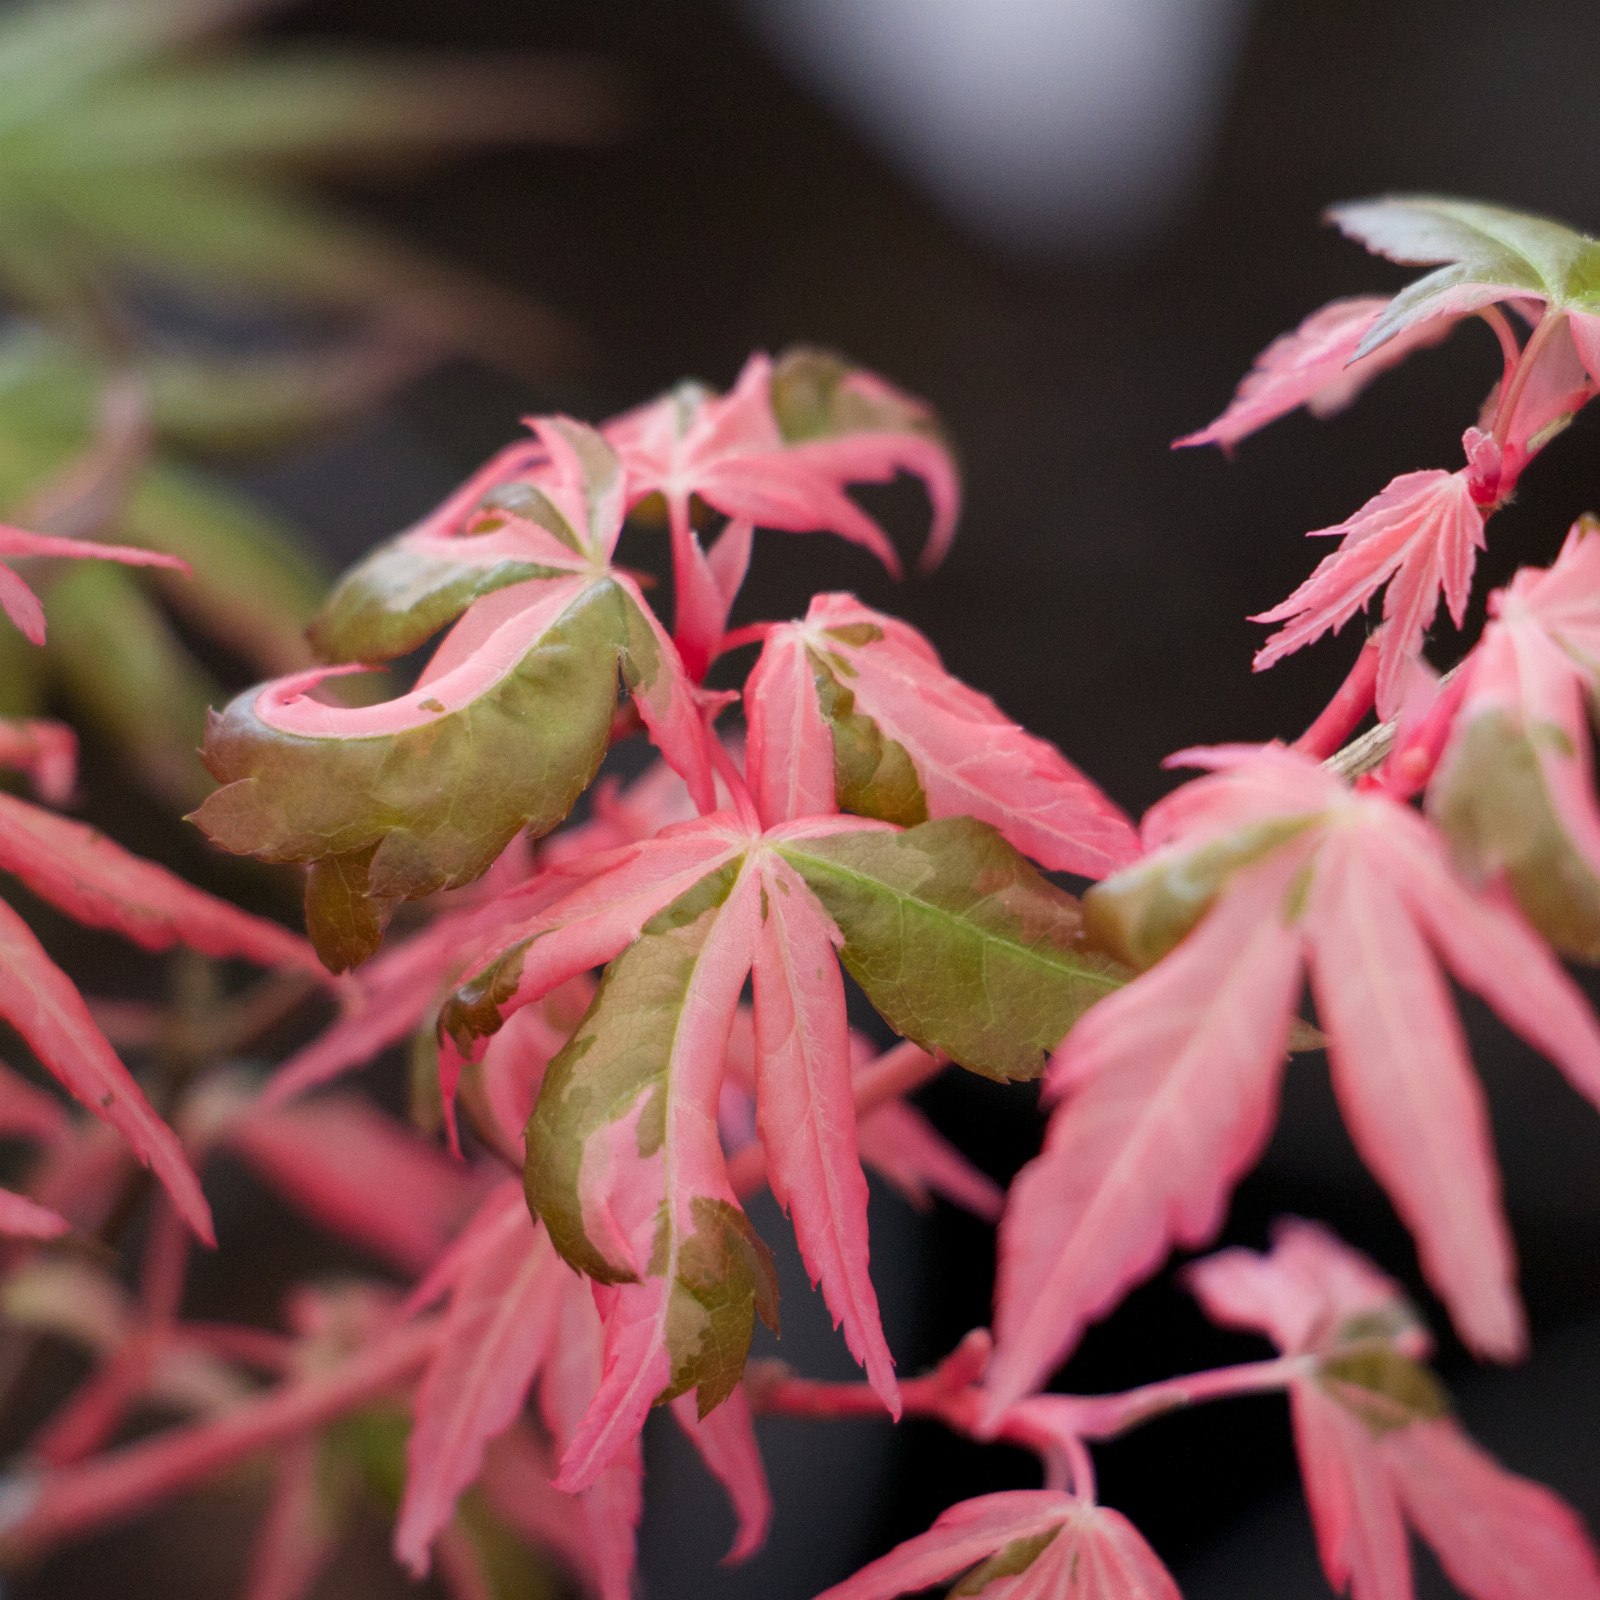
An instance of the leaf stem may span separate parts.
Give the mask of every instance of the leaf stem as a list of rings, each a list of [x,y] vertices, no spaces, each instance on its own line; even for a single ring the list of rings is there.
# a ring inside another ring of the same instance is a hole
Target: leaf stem
[[[1495,444],[1504,449],[1516,411],[1538,358],[1554,333],[1566,320],[1566,314],[1548,309],[1519,355],[1515,371],[1504,384],[1492,431]]]

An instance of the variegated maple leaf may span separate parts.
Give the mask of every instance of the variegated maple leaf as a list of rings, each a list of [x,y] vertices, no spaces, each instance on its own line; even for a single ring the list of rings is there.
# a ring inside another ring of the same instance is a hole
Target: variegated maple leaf
[[[1600,1102],[1600,1028],[1581,994],[1504,894],[1475,891],[1454,872],[1443,842],[1413,810],[1382,793],[1354,791],[1310,758],[1271,745],[1187,752],[1176,760],[1218,769],[1162,800],[1144,819],[1145,861],[1090,891],[1084,912],[1090,936],[1146,972],[1087,1014],[1053,1056],[1045,1091],[1056,1103],[1043,1152],[1014,1182],[1000,1234],[995,1358],[988,1377],[996,1410],[1043,1381],[1087,1325],[1158,1265],[1173,1244],[1194,1248],[1215,1234],[1232,1185],[1258,1155],[1272,1128],[1291,1026],[1307,972],[1328,1046],[1333,1085],[1355,1144],[1414,1234],[1424,1271],[1474,1349],[1504,1359],[1520,1353],[1526,1339],[1485,1108],[1441,966],[1484,999],[1591,1099]]]
[[[931,409],[873,374],[820,351],[797,346],[773,360],[755,354],[725,397],[690,382],[606,424],[604,432],[625,460],[630,505],[654,493],[664,497],[669,515],[678,610],[674,634],[696,676],[714,653],[748,558],[751,526],[797,531],[830,530],[871,551],[894,576],[900,573],[900,560],[885,533],[844,491],[849,483],[886,481],[904,471],[924,481],[935,515],[920,565],[929,571],[941,560],[953,536],[961,497],[956,467]],[[734,520],[709,554],[702,550],[690,514],[694,496]]]
[[[988,698],[946,673],[933,647],[918,631],[841,593],[814,596],[804,620],[771,627],[745,693],[751,777],[757,808],[768,824],[840,809],[908,826],[936,817],[971,815],[996,827],[1012,844],[1048,868],[1097,878],[1126,864],[1138,854],[1137,837],[1122,813],[1053,747],[1012,722]]]
[[[651,736],[686,781],[699,809],[712,809],[714,792],[696,692],[633,578],[610,564],[624,512],[623,470],[612,448],[592,430],[562,418],[534,422],[546,459],[518,496],[456,528],[442,513],[373,553],[337,586],[314,630],[322,653],[347,661],[377,662],[416,648],[447,622],[455,621],[411,692],[375,706],[343,707],[318,700],[313,692],[335,669],[324,668],[279,679],[244,694],[211,721],[202,755],[223,786],[205,801],[194,818],[222,847],[272,860],[310,861],[306,921],[328,966],[340,971],[374,953],[394,903],[472,882],[524,828],[536,838],[562,821],[595,774],[610,736],[620,673]]]
[[[1473,1600],[1598,1600],[1600,1565],[1579,1516],[1549,1489],[1505,1471],[1450,1418],[1448,1399],[1423,1362],[1432,1343],[1396,1285],[1320,1226],[1292,1221],[1279,1227],[1269,1255],[1234,1248],[1190,1266],[1185,1276],[1211,1318],[1224,1324],[1262,1333],[1302,1364],[1288,1385],[1297,1451],[1324,1571],[1334,1589],[1357,1600],[1412,1600],[1407,1525],[1429,1544],[1452,1581]]]
[[[818,1600],[892,1600],[895,1596],[920,1592],[959,1576],[951,1596],[984,1596],[986,1600],[1181,1600],[1176,1584],[1137,1530],[1118,1512],[1055,1490],[1005,1491],[959,1503],[942,1513],[932,1527],[818,1596]]]
[[[1600,959],[1600,812],[1595,793],[1589,707],[1600,688],[1600,540],[1591,519],[1575,524],[1556,562],[1547,570],[1525,569],[1489,599],[1491,620],[1462,671],[1464,683],[1449,739],[1428,791],[1429,808],[1450,841],[1459,864],[1476,879],[1488,881],[1503,873],[1526,916],[1559,950],[1592,962]]]
[[[928,823],[902,834],[869,819],[821,815],[762,828],[751,807],[688,822],[599,858],[572,893],[541,912],[447,1004],[440,1022],[450,1047],[468,1056],[522,1006],[602,962],[610,963],[588,1014],[545,1072],[527,1135],[527,1196],[563,1257],[595,1280],[606,1327],[606,1377],[563,1462],[562,1486],[585,1487],[640,1426],[651,1404],[696,1389],[703,1417],[735,1388],[757,1312],[775,1318],[775,1287],[766,1250],[736,1202],[717,1132],[723,1069],[746,975],[754,976],[754,1083],[768,1180],[792,1213],[802,1253],[878,1393],[893,1409],[897,1392],[867,1269],[866,1185],[859,1165],[841,959],[894,1027],[994,1077],[1028,1077],[1081,1010],[1120,981],[1108,964],[1077,949],[1077,904],[1047,883],[991,829],[968,818]]]

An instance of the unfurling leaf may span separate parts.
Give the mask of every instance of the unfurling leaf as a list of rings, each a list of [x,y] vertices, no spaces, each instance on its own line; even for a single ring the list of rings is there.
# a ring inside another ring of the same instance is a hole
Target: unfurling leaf
[[[376,706],[345,708],[310,697],[332,668],[295,675],[246,693],[210,722],[203,758],[223,786],[194,817],[219,845],[238,852],[317,864],[308,891],[308,922],[323,958],[338,971],[373,953],[393,903],[468,883],[483,873],[521,829],[540,836],[559,824],[591,781],[606,750],[619,684],[625,682],[646,725],[701,804],[709,808],[712,787],[695,700],[672,645],[660,631],[632,579],[608,567],[622,517],[620,468],[597,434],[562,418],[540,421],[542,484],[518,502],[522,514],[490,512],[467,532],[445,538],[425,524],[356,570],[336,594],[318,637],[325,649],[372,659],[410,648],[460,614],[412,692]]]

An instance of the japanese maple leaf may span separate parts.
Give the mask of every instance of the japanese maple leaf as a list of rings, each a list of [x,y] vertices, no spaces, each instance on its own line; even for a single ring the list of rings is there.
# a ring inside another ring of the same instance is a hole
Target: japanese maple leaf
[[[860,1160],[920,1209],[929,1209],[936,1194],[988,1222],[997,1222],[1003,1206],[1003,1191],[941,1134],[918,1108],[897,1095],[857,1116],[857,1146]],[[730,1041],[727,1069],[719,1103],[719,1124],[729,1157],[759,1149],[756,1115],[755,1040],[753,1015],[742,1005]],[[887,1052],[880,1054],[866,1037],[851,1030],[850,1051],[854,1079],[886,1063]],[[936,1060],[919,1051],[930,1076],[939,1070]]]
[[[1401,475],[1344,523],[1313,531],[1310,537],[1340,537],[1341,544],[1287,600],[1250,620],[1286,623],[1255,655],[1253,666],[1259,672],[1331,630],[1337,631],[1386,584],[1376,690],[1379,715],[1387,719],[1398,711],[1406,674],[1436,613],[1441,590],[1457,628],[1464,619],[1477,552],[1484,545],[1483,514],[1473,497],[1467,473],[1432,470]]]
[[[1347,407],[1372,380],[1404,359],[1415,349],[1439,342],[1451,332],[1458,317],[1441,315],[1413,327],[1408,333],[1390,340],[1371,353],[1356,359],[1356,351],[1390,305],[1386,297],[1361,296],[1334,300],[1306,318],[1296,329],[1279,337],[1258,356],[1227,409],[1206,428],[1173,441],[1173,448],[1217,444],[1230,451],[1241,439],[1303,405],[1317,418],[1332,416]]]
[[[187,573],[191,570],[185,561],[164,553],[137,547],[108,545],[91,541],[34,533],[0,524],[0,557],[57,557],[102,559],[135,566],[158,566]],[[46,637],[46,622],[43,608],[37,596],[14,570],[0,561],[0,608],[33,645],[43,645]]]
[[[716,804],[696,690],[631,575],[610,565],[624,513],[623,467],[599,434],[565,418],[534,419],[546,459],[513,508],[482,513],[463,531],[441,532],[430,522],[382,547],[341,581],[320,616],[314,636],[324,654],[359,663],[382,661],[416,648],[453,621],[412,691],[378,705],[342,708],[314,697],[317,686],[338,669],[321,668],[272,681],[242,695],[209,724],[203,756],[223,787],[207,798],[193,818],[224,848],[273,860],[309,861],[307,925],[327,964],[339,971],[372,955],[395,902],[463,885],[481,876],[521,830],[539,837],[561,822],[592,779],[609,743],[620,673],[646,726],[703,811]]]
[[[909,1540],[819,1596],[817,1600],[889,1600],[901,1594],[914,1594],[966,1573],[952,1593],[986,1596],[986,1600],[1180,1600],[1177,1586],[1138,1531],[1120,1513],[1056,1490],[1005,1491],[958,1503],[941,1514],[928,1531]]]
[[[522,1006],[605,961],[610,964],[587,1016],[545,1071],[527,1134],[527,1193],[562,1257],[594,1279],[606,1326],[606,1377],[563,1462],[562,1487],[586,1487],[659,1399],[697,1390],[702,1417],[734,1390],[756,1315],[776,1316],[770,1261],[731,1189],[717,1127],[724,1066],[746,975],[752,976],[756,1118],[772,1190],[792,1214],[802,1254],[878,1394],[893,1409],[897,1392],[867,1268],[866,1187],[858,1159],[849,1032],[836,949],[892,1025],[922,1025],[926,1043],[995,1076],[1027,1076],[1043,1064],[1043,1044],[1117,980],[1077,950],[1077,908],[988,828],[964,818],[897,833],[870,819],[812,816],[763,828],[747,801],[738,813],[716,813],[599,857],[573,892],[539,914],[447,1004],[440,1021],[449,1047],[469,1055]]]
[[[1156,1266],[1172,1245],[1203,1245],[1218,1228],[1231,1186],[1259,1153],[1272,1128],[1291,1023],[1308,972],[1339,1103],[1356,1146],[1415,1235],[1423,1269],[1474,1350],[1504,1359],[1520,1353],[1526,1339],[1485,1108],[1440,964],[1560,1067],[1585,1096],[1600,1102],[1600,1029],[1581,994],[1503,893],[1473,891],[1452,869],[1444,843],[1412,809],[1379,792],[1356,792],[1308,757],[1273,746],[1190,751],[1175,759],[1217,769],[1162,800],[1144,819],[1145,862],[1090,892],[1085,907],[1088,932],[1147,971],[1085,1015],[1054,1055],[1044,1088],[1055,1105],[1043,1152],[1015,1181],[1001,1229],[994,1362],[988,1377],[997,1409],[1042,1382],[1092,1321]]]
[[[409,1471],[395,1536],[397,1556],[420,1576],[428,1568],[429,1546],[448,1522],[459,1494],[482,1472],[489,1443],[512,1425],[537,1381],[544,1420],[559,1449],[567,1447],[603,1379],[603,1335],[591,1287],[558,1257],[541,1225],[532,1220],[514,1181],[491,1194],[439,1273],[431,1275],[422,1297],[448,1284],[451,1298],[441,1342],[416,1396],[416,1422],[408,1444]],[[703,1422],[679,1403],[673,1411],[718,1477],[727,1485],[741,1520],[732,1559],[748,1557],[763,1541],[771,1507],[746,1405],[742,1393]],[[585,1522],[602,1600],[627,1600],[634,1561],[634,1531],[639,1515],[642,1456],[634,1440],[576,1498],[575,1509]]]
[[[1050,744],[1011,722],[990,699],[946,673],[933,647],[917,630],[842,593],[813,597],[805,620],[771,627],[745,692],[750,780],[758,808],[768,823],[841,809],[910,826],[931,817],[970,815],[994,825],[1012,844],[1049,868],[1099,878],[1134,859],[1139,850],[1133,829],[1121,812]]]
[[[1589,961],[1600,959],[1600,813],[1595,794],[1589,706],[1600,678],[1600,540],[1587,518],[1573,527],[1557,561],[1547,570],[1523,569],[1507,588],[1490,595],[1490,622],[1461,672],[1465,681],[1447,745],[1430,783],[1428,803],[1465,870],[1482,881],[1504,874],[1524,913],[1558,949]]]
[[[1212,1319],[1261,1333],[1303,1364],[1288,1384],[1297,1450],[1324,1571],[1334,1589],[1357,1600],[1410,1600],[1412,1589],[1406,1527],[1413,1527],[1431,1547],[1453,1583],[1475,1600],[1591,1600],[1600,1595],[1600,1565],[1579,1516],[1552,1491],[1500,1468],[1448,1415],[1448,1400],[1422,1361],[1431,1342],[1397,1287],[1363,1258],[1314,1223],[1280,1224],[1269,1255],[1234,1248],[1189,1267],[1186,1278]]]
[[[448,1158],[408,1126],[362,1098],[348,1094],[330,1094],[290,1105],[247,1104],[224,1110],[214,1103],[206,1109],[213,1136],[292,1206],[331,1233],[415,1275],[435,1262],[484,1194],[484,1175]]]
[[[280,926],[244,912],[189,885],[165,869],[134,856],[88,826],[0,794],[0,869],[17,877],[30,890],[85,925],[115,930],[147,950],[162,950],[180,942],[215,957],[240,957],[265,965],[320,971],[308,944]],[[162,1122],[117,1056],[71,981],[48,957],[22,918],[0,901],[0,1015],[22,1035],[43,1065],[92,1112],[116,1128],[169,1189],[184,1216],[203,1239],[212,1239],[209,1210],[174,1133]],[[53,1225],[19,1207],[15,1225],[45,1230]]]
[[[883,530],[843,490],[848,483],[886,481],[902,470],[922,478],[933,505],[934,521],[920,562],[925,571],[939,564],[953,536],[960,496],[956,468],[930,409],[876,376],[817,351],[797,347],[778,357],[752,356],[729,394],[720,397],[697,385],[685,385],[605,425],[604,432],[625,461],[630,506],[652,493],[664,496],[670,520],[678,611],[675,636],[697,676],[715,648],[748,557],[749,525],[794,531],[830,530],[870,550],[894,576],[900,573],[900,560]],[[694,495],[735,520],[708,557],[701,549],[689,515]]]

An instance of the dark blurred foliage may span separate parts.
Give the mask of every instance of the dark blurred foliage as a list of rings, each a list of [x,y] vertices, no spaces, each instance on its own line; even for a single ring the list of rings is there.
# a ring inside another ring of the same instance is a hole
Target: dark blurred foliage
[[[953,669],[1063,748],[1135,813],[1172,785],[1161,758],[1188,744],[1296,735],[1333,689],[1358,648],[1357,628],[1253,679],[1248,661],[1263,631],[1244,619],[1285,596],[1322,552],[1299,535],[1340,520],[1399,471],[1457,464],[1458,438],[1499,369],[1490,332],[1473,323],[1378,386],[1331,424],[1294,416],[1237,453],[1169,453],[1167,441],[1214,416],[1259,347],[1331,296],[1394,287],[1405,278],[1317,225],[1324,203],[1385,190],[1430,189],[1498,201],[1600,229],[1600,168],[1588,126],[1600,12],[1589,0],[1262,1],[1255,11],[1205,178],[1178,224],[1139,257],[1088,264],[1011,260],[960,234],[812,100],[715,0],[454,0],[450,6],[319,0],[279,22],[282,32],[417,47],[557,47],[603,52],[631,75],[636,132],[612,148],[491,154],[399,190],[348,189],[346,201],[491,280],[539,292],[589,334],[589,357],[570,380],[535,387],[459,364],[423,382],[380,414],[247,483],[319,534],[336,565],[411,519],[540,408],[602,418],[689,373],[725,385],[749,351],[801,339],[835,346],[937,404],[964,456],[969,507],[952,557],[933,579],[895,587],[863,553],[836,541],[764,534],[735,621],[793,613],[813,589],[848,588],[924,628]],[[1521,1372],[1477,1372],[1447,1336],[1441,1364],[1484,1442],[1600,1518],[1600,1121],[1548,1068],[1469,1007],[1475,1052],[1489,1087],[1535,1334],[1535,1359]],[[766,1430],[779,1511],[770,1551],[739,1571],[711,1567],[730,1528],[716,1494],[674,1436],[654,1438],[644,1548],[652,1596],[808,1596],[965,1495],[1034,1481],[1023,1457],[955,1442],[931,1426],[780,1424]],[[1255,1399],[1169,1418],[1098,1454],[1105,1497],[1144,1527],[1193,1597],[1321,1594],[1281,1402]],[[1347,1144],[1316,1055],[1292,1065],[1279,1135],[1234,1202],[1226,1239],[1261,1246],[1271,1217],[1287,1211],[1323,1217],[1425,1297],[1409,1240]],[[919,1222],[895,1198],[874,1198],[875,1271],[903,1372],[926,1366],[988,1313],[988,1231],[944,1208]],[[1256,1342],[1210,1329],[1166,1274],[1091,1333],[1061,1382],[1090,1391],[1263,1353]],[[1586,415],[1545,453],[1480,564],[1479,598],[1521,563],[1548,561],[1575,514],[1600,507],[1600,419]],[[1004,1179],[1037,1148],[1032,1094],[953,1077],[924,1092],[923,1105],[984,1167]],[[789,1260],[782,1355],[809,1372],[843,1375],[847,1358]],[[281,1220],[240,1194],[235,1240],[260,1241],[263,1284],[290,1270]],[[115,1544],[104,1541],[58,1564],[55,1594],[102,1592]],[[925,513],[917,492],[896,487],[872,499],[911,547]],[[171,1591],[202,1593],[199,1573],[164,1535]],[[662,568],[665,541],[636,532],[624,558]],[[1446,666],[1459,646],[1443,622],[1434,654]],[[324,1594],[366,1593],[349,1574]],[[782,1226],[769,1205],[757,1222],[773,1238]],[[194,1538],[220,1525],[187,1517]]]

